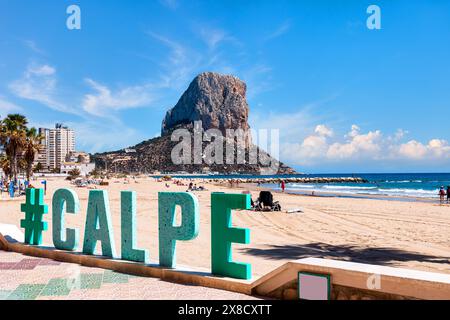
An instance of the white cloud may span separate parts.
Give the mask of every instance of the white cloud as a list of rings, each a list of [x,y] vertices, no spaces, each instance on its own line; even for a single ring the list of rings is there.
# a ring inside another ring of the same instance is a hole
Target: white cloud
[[[187,49],[182,45],[166,37],[161,35],[150,31],[146,33],[153,38],[157,40],[166,46],[171,50],[169,57],[170,62],[174,64],[180,64],[186,62],[187,58]]]
[[[56,89],[57,84],[56,73],[56,69],[48,64],[38,65],[33,64],[28,66],[22,77],[19,79],[10,83],[9,88],[13,94],[21,98],[35,101],[57,111],[74,114],[78,114],[77,110],[63,103],[58,99]]]
[[[186,82],[192,80],[193,74],[199,68],[202,63],[203,56],[188,47],[183,45],[180,43],[162,35],[152,32],[146,32],[152,39],[156,40],[169,49],[169,52],[166,59],[159,63],[162,69],[159,83],[155,84],[155,86],[166,89],[169,88],[180,88],[186,85]]]
[[[205,43],[210,50],[216,50],[222,42],[227,42],[236,46],[241,47],[242,45],[239,40],[234,37],[226,32],[225,30],[208,26],[200,26],[197,32],[201,38]]]
[[[354,124],[351,127],[351,131],[346,135],[351,138],[352,138],[359,135],[360,130],[359,126],[358,126]]]
[[[446,140],[438,139],[432,139],[426,144],[421,143],[415,140],[412,140],[406,143],[402,144],[398,147],[398,155],[399,155],[408,159],[416,160],[433,159],[450,159],[450,148],[449,144]]]
[[[347,141],[343,143],[337,142],[333,143],[329,148],[327,152],[327,157],[333,160],[338,159],[361,158],[372,157],[376,157],[380,151],[380,147],[379,143],[382,136],[380,130],[368,132],[367,134],[361,134],[359,126],[353,125],[351,131],[347,135]]]
[[[196,23],[193,27],[193,31],[202,41],[205,46],[209,50],[201,50],[189,43],[185,43],[184,39],[173,39],[164,35],[151,31],[145,33],[153,40],[157,41],[168,49],[168,53],[165,58],[159,62],[161,69],[160,81],[156,84],[159,88],[177,90],[184,89],[191,80],[200,73],[206,71],[218,72],[225,74],[232,74],[239,77],[247,83],[249,90],[247,94],[249,99],[258,94],[274,87],[270,80],[270,75],[272,68],[262,61],[248,60],[241,58],[247,55],[245,45],[227,31],[222,29]],[[141,53],[139,56],[147,59],[147,55]],[[226,51],[221,44],[227,42]]]
[[[13,103],[6,100],[6,98],[0,95],[0,116],[4,117],[7,114],[13,112],[18,112],[22,110],[23,109],[19,106]]]
[[[446,161],[450,160],[450,146],[447,140],[440,139],[432,139],[425,144],[415,140],[404,142],[399,141],[405,137],[407,131],[399,130],[391,136],[384,136],[380,130],[370,131],[365,133],[361,132],[361,128],[356,125],[351,126],[351,131],[341,137],[335,137],[333,130],[324,125],[318,125],[312,134],[306,137],[298,143],[286,142],[281,144],[281,160],[293,165],[301,165],[305,166],[327,164],[332,163],[367,162],[374,162],[383,161],[393,163],[402,164],[406,161],[414,163],[434,161]]]
[[[316,158],[321,156],[327,152],[328,145],[327,144],[327,137],[320,135],[310,135],[304,139],[301,145],[297,145],[293,144],[287,149],[292,151],[296,150],[302,158]]]
[[[323,137],[332,137],[333,135],[333,130],[324,125],[318,125],[317,127],[316,125],[315,132],[316,134]]]
[[[308,161],[302,161],[302,164],[309,161],[310,158],[317,157],[326,151],[327,137],[333,135],[332,130],[328,127],[323,125],[315,126],[319,118],[310,111],[319,105],[323,102],[317,101],[298,108],[299,112],[278,114],[271,112],[261,113],[257,111],[251,112],[249,116],[249,123],[251,128],[255,130],[278,130],[280,139],[280,159],[290,164],[297,164],[299,158]],[[253,137],[254,141],[259,144],[258,138]],[[316,133],[308,135],[309,130]],[[258,145],[264,149],[266,146]]]
[[[177,8],[178,8],[179,4],[178,0],[159,0],[160,3],[165,6],[173,10]]]
[[[85,79],[86,83],[97,93],[93,94],[85,94],[83,101],[83,108],[87,113],[98,116],[110,116],[111,111],[115,111],[146,106],[152,102],[153,98],[149,91],[149,86],[145,85],[141,86],[136,86],[126,87],[113,92],[108,87],[97,82],[91,79]]]
[[[288,19],[287,21],[284,21],[281,25],[277,27],[277,29],[272,32],[268,35],[267,35],[265,39],[266,41],[274,39],[279,37],[283,35],[289,31],[291,27],[291,23]]]
[[[427,148],[421,143],[415,140],[412,140],[408,142],[399,146],[398,153],[401,156],[412,159],[422,159],[427,153]]]
[[[249,115],[249,121],[251,128],[258,129],[278,129],[280,134],[281,141],[288,143],[297,143],[309,136],[309,132],[314,132],[324,136],[333,136],[334,133],[330,126],[321,125],[317,125],[317,123],[328,121],[334,123],[338,117],[332,112],[328,112],[321,116],[321,111],[327,103],[334,100],[336,96],[331,96],[320,100],[313,101],[295,108],[296,112],[277,113],[269,111],[261,112],[257,110],[252,110]],[[271,109],[278,110],[281,106],[275,106]]]
[[[202,28],[200,32],[200,34],[202,38],[210,49],[214,49],[221,42],[226,39],[227,35],[226,34],[223,30],[217,29]]]
[[[56,72],[55,68],[51,66],[47,65],[40,65],[36,66],[30,66],[26,72],[26,77],[29,78],[33,76],[33,75],[38,76],[51,76],[55,74]]]
[[[286,149],[291,151],[289,152],[295,151],[299,153],[302,158],[315,158],[319,157],[327,152],[328,145],[328,141],[327,139],[333,136],[333,130],[324,125],[319,125],[315,127],[314,134],[306,137],[300,145],[293,144],[289,144],[289,148]]]
[[[45,51],[38,47],[38,46],[35,41],[31,40],[24,40],[23,42],[25,45],[27,47],[33,51],[34,52],[43,55],[45,55]]]
[[[393,138],[394,141],[398,141],[405,137],[409,132],[405,130],[401,129],[398,129]]]
[[[57,87],[56,68],[47,64],[30,64],[24,72],[22,77],[9,85],[10,90],[18,97],[38,102],[50,108],[61,112],[78,115],[84,122],[64,122],[76,130],[77,134],[77,148],[81,148],[91,152],[104,151],[113,148],[120,148],[127,145],[132,141],[139,142],[140,135],[134,129],[124,125],[115,113],[120,110],[145,106],[154,101],[151,92],[152,86],[148,84],[124,87],[117,90],[112,90],[107,86],[90,79],[84,79],[94,92],[80,96],[81,108],[72,108],[60,100]],[[18,110],[17,106],[6,101],[0,96],[0,113]],[[104,119],[91,117],[92,114],[103,118],[107,117],[110,121],[104,121]]]
[[[446,140],[440,139],[434,139],[430,140],[427,147],[432,153],[433,154],[438,157],[449,157],[450,155],[450,148],[449,144]]]

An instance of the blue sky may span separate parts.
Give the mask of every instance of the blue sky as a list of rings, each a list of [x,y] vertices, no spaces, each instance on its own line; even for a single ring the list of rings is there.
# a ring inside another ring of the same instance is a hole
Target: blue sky
[[[65,122],[77,131],[77,149],[93,152],[120,149],[158,135],[165,112],[175,104],[192,79],[200,72],[213,71],[236,75],[247,83],[251,127],[258,129],[280,129],[280,158],[302,172],[367,172],[450,171],[449,121],[450,99],[450,1],[319,1],[192,1],[172,0],[138,1],[50,1],[0,0],[0,116],[16,111],[26,114],[34,126],[53,126],[55,122]],[[370,30],[366,27],[367,9],[373,3],[381,8],[381,30]],[[81,8],[81,30],[68,30],[66,8],[74,3]]]

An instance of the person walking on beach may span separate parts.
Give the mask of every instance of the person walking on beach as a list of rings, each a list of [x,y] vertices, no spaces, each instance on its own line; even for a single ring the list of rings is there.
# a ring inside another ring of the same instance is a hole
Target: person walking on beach
[[[285,190],[285,181],[283,181],[285,180],[281,181],[281,187],[283,194]]]
[[[450,203],[450,185],[448,186],[447,187],[447,203]]]
[[[10,198],[14,198],[15,188],[13,181],[10,181],[8,186],[8,190],[9,192]]]
[[[441,186],[440,190],[439,191],[440,200],[440,204],[443,204],[445,200],[446,190],[445,192],[444,186]]]

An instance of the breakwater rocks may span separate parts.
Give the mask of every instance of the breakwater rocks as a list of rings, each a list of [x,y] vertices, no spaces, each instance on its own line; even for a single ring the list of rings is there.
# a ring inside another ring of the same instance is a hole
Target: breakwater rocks
[[[247,183],[256,184],[277,184],[283,181],[286,183],[303,183],[301,184],[316,183],[324,184],[331,183],[368,183],[368,180],[358,177],[301,177],[287,177],[285,178],[248,178],[226,179],[208,179],[209,182],[222,184],[226,183],[243,184],[249,184]]]

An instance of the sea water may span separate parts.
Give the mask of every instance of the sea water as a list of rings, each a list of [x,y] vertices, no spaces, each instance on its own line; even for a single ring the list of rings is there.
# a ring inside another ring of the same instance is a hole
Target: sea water
[[[351,195],[385,196],[394,198],[405,197],[434,199],[438,198],[438,191],[441,186],[447,188],[450,184],[450,173],[378,173],[376,174],[303,174],[284,176],[285,175],[264,176],[242,175],[217,175],[209,176],[201,175],[188,177],[192,178],[233,179],[244,178],[260,178],[264,177],[269,178],[298,177],[303,178],[308,177],[312,178],[317,177],[321,178],[332,177],[359,177],[369,181],[366,183],[316,183],[311,184],[289,183],[286,186],[286,191],[289,192],[303,194],[312,194],[312,193],[324,195]],[[276,184],[265,184],[262,186],[279,191],[280,186]],[[184,176],[178,176],[180,179]]]
[[[366,195],[396,197],[431,198],[439,198],[438,192],[441,186],[447,188],[450,184],[450,173],[415,173],[411,174],[401,173],[394,174],[359,174],[355,175],[349,174],[307,175],[310,177],[342,177],[355,176],[360,177],[368,181],[367,183],[346,183],[306,184],[294,183],[286,185],[286,190],[291,192],[309,194],[316,192],[321,194]]]

